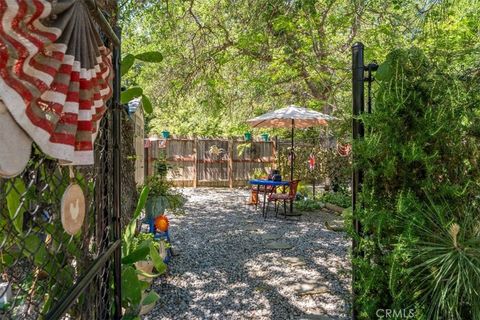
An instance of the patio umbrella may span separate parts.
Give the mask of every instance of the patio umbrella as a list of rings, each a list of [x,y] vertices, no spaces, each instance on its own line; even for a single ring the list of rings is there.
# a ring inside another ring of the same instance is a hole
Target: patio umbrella
[[[113,76],[110,52],[103,44],[89,11],[84,1],[74,0],[62,0],[54,1],[36,0],[30,1],[0,0],[0,21],[2,25],[0,29],[0,97],[15,122],[39,147],[46,154],[67,163],[81,165],[93,163],[93,148],[100,121],[106,109],[106,102],[112,94],[111,80]],[[4,150],[4,142],[0,142],[0,150]]]
[[[291,165],[291,174],[290,179],[293,180],[294,156],[293,152],[294,144],[294,128],[304,128],[325,125],[327,125],[327,121],[333,120],[337,118],[309,109],[291,105],[290,106],[280,109],[272,111],[247,121],[252,127],[288,128],[291,128],[291,149],[290,153]]]

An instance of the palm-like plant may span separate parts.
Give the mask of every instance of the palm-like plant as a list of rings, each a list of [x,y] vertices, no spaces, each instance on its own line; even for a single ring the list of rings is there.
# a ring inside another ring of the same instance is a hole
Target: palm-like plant
[[[416,207],[422,211],[424,219],[413,222],[412,229],[419,240],[413,243],[411,250],[412,258],[409,272],[411,276],[410,280],[411,286],[404,289],[404,293],[414,295],[415,300],[420,303],[427,319],[480,319],[480,219],[479,221],[480,211],[478,207],[466,204],[462,207],[458,207],[454,210],[445,202],[440,205],[429,204],[426,208]]]

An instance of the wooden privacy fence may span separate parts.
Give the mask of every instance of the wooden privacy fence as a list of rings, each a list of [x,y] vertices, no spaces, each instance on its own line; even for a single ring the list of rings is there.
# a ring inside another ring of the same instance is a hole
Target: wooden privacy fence
[[[155,141],[145,141],[145,175],[153,175],[154,161],[164,156],[170,168],[167,177],[175,186],[188,187],[206,186],[211,187],[232,187],[245,186],[255,170],[260,170],[266,173],[275,165],[276,148],[274,141],[256,141],[248,142],[244,140],[236,139],[171,138]]]

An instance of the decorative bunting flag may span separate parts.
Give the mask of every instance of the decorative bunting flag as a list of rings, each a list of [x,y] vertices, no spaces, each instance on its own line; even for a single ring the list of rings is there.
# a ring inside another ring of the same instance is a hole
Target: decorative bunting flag
[[[110,53],[101,40],[98,31],[84,2],[76,0],[59,0],[50,2],[42,0],[0,0],[0,97],[15,121],[47,155],[72,164],[84,165],[93,163],[93,148],[100,121],[106,110],[106,102],[112,94],[111,82],[113,77]]]

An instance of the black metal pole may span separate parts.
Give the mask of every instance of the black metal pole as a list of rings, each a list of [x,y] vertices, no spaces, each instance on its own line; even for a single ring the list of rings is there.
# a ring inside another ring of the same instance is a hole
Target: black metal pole
[[[291,164],[290,181],[293,181],[294,171],[294,120],[292,119],[291,137],[291,150],[290,152]]]
[[[293,181],[294,177],[294,156],[295,158],[294,149],[294,133],[295,123],[293,118],[292,120],[291,139],[291,164],[290,181]],[[291,201],[290,204],[290,214],[294,213],[293,212],[293,201]]]
[[[113,153],[113,209],[113,241],[117,241],[121,239],[121,115],[122,109],[120,101],[121,84],[120,73],[120,64],[121,50],[120,46],[116,46],[113,51],[113,62],[115,74],[113,82],[113,93],[112,116],[113,127],[112,131]],[[114,252],[114,302],[115,308],[114,319],[119,320],[122,318],[121,296],[121,245],[119,245]],[[120,28],[117,25],[114,29],[119,39],[121,34]]]
[[[352,73],[353,115],[352,127],[353,141],[364,137],[364,126],[362,122],[357,116],[361,115],[364,111],[364,47],[362,43],[355,43],[352,47]],[[353,222],[353,226],[356,236],[360,236],[362,227],[356,216],[357,202],[357,195],[361,188],[361,184],[363,179],[362,171],[354,167],[352,174],[352,200]],[[352,311],[352,319],[355,320],[358,318],[358,311],[356,305],[356,291],[355,287],[356,275],[356,271],[352,266],[352,302],[353,306]],[[356,238],[354,237],[352,241],[352,254],[354,258],[359,254],[357,251],[358,244]],[[353,154],[353,158],[355,161],[355,154]]]

